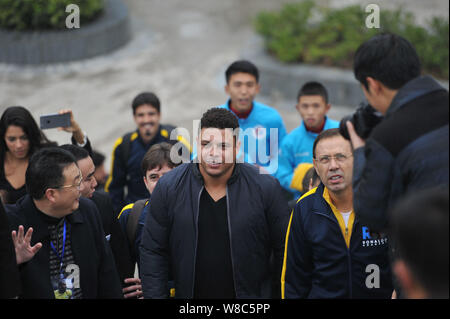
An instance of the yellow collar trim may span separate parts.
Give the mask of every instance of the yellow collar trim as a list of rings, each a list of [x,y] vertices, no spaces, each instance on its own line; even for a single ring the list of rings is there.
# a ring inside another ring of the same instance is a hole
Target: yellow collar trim
[[[349,248],[351,235],[352,233],[355,217],[354,210],[352,210],[350,216],[349,215],[348,225],[349,226],[345,227],[345,222],[343,217],[341,213],[340,213],[332,202],[327,188],[325,187],[324,189],[323,196],[331,208],[338,222],[346,244],[348,249]]]

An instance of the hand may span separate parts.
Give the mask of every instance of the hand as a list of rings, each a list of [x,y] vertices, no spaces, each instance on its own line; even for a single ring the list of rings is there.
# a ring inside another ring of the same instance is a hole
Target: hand
[[[358,148],[363,147],[365,146],[365,142],[362,138],[358,136],[354,128],[353,124],[349,121],[347,121],[346,124],[347,128],[351,141],[354,150],[356,150]]]
[[[135,284],[121,289],[124,294],[124,298],[133,298],[137,297],[139,299],[143,299],[143,295],[141,282],[140,278],[127,278],[123,281],[127,284]]]
[[[26,262],[33,258],[38,251],[42,248],[42,243],[38,243],[32,247],[30,244],[33,230],[30,226],[24,237],[24,226],[20,225],[17,234],[16,231],[12,231],[12,239],[14,244],[16,256],[16,262],[18,265]]]
[[[58,130],[63,130],[67,132],[72,133],[74,138],[77,142],[79,144],[84,144],[84,134],[79,125],[74,119],[74,117],[71,109],[63,109],[58,112],[58,114],[63,114],[70,113],[70,126],[66,127],[59,127]]]

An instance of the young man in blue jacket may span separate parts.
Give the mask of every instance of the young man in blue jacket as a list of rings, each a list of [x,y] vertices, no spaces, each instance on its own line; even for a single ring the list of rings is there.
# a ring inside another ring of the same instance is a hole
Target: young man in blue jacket
[[[322,182],[318,187],[311,190],[301,197],[292,214],[287,231],[284,261],[282,276],[282,298],[390,298],[393,292],[389,260],[387,239],[385,235],[372,233],[369,228],[358,220],[353,209],[352,173],[353,167],[353,156],[350,142],[341,136],[338,129],[331,129],[320,133],[313,146],[314,166]]]
[[[328,94],[326,89],[321,83],[315,82],[308,82],[302,86],[297,95],[297,103],[296,108],[302,119],[300,126],[296,128],[286,136],[281,145],[279,156],[279,165],[276,176],[282,186],[293,195],[296,200],[306,191],[302,188],[303,177],[310,166],[302,163],[312,163],[313,159],[312,154],[312,149],[314,141],[320,132],[332,128],[338,128],[339,122],[329,119],[326,115],[330,109],[331,105],[328,100]]]
[[[238,118],[239,126],[242,131],[240,135],[241,147],[239,157],[243,157],[244,162],[263,167],[266,173],[274,174],[278,166],[278,151],[282,141],[287,133],[282,119],[279,113],[274,108],[261,103],[254,100],[260,90],[259,77],[259,72],[256,66],[249,61],[243,60],[233,62],[228,68],[225,73],[226,79],[225,91],[229,97],[229,101],[218,107],[228,109]]]
[[[284,242],[284,236],[289,216],[289,211],[280,186],[275,178],[267,174],[261,174],[255,166],[245,163],[236,163],[236,157],[239,147],[238,137],[233,134],[239,126],[237,119],[230,111],[222,108],[214,108],[207,111],[201,119],[199,139],[197,143],[198,161],[181,165],[166,174],[160,179],[153,192],[143,231],[140,252],[140,266],[144,298],[167,298],[169,294],[168,286],[169,272],[173,275],[176,298],[213,298],[217,299],[248,298],[265,298],[280,297],[280,280]]]

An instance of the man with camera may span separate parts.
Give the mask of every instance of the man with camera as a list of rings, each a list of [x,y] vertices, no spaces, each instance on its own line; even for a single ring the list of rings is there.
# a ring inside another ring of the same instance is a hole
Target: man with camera
[[[413,46],[405,39],[395,34],[382,34],[372,38],[359,47],[354,57],[354,73],[370,105],[384,117],[382,119],[368,106],[359,109],[352,117],[343,119],[340,127],[345,137],[347,132],[354,149],[354,169],[353,178],[354,200],[354,210],[362,222],[369,225],[372,231],[382,231],[386,229],[389,219],[387,212],[398,199],[409,193],[438,186],[448,185],[449,175],[449,107],[448,92],[429,76],[422,76],[419,58]]]

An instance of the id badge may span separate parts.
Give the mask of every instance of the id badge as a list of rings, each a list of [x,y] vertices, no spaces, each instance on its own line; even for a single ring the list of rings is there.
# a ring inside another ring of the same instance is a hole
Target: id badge
[[[73,291],[73,286],[72,279],[68,279],[64,271],[57,276],[52,277],[51,280],[54,293],[55,297],[55,299],[72,299]]]

